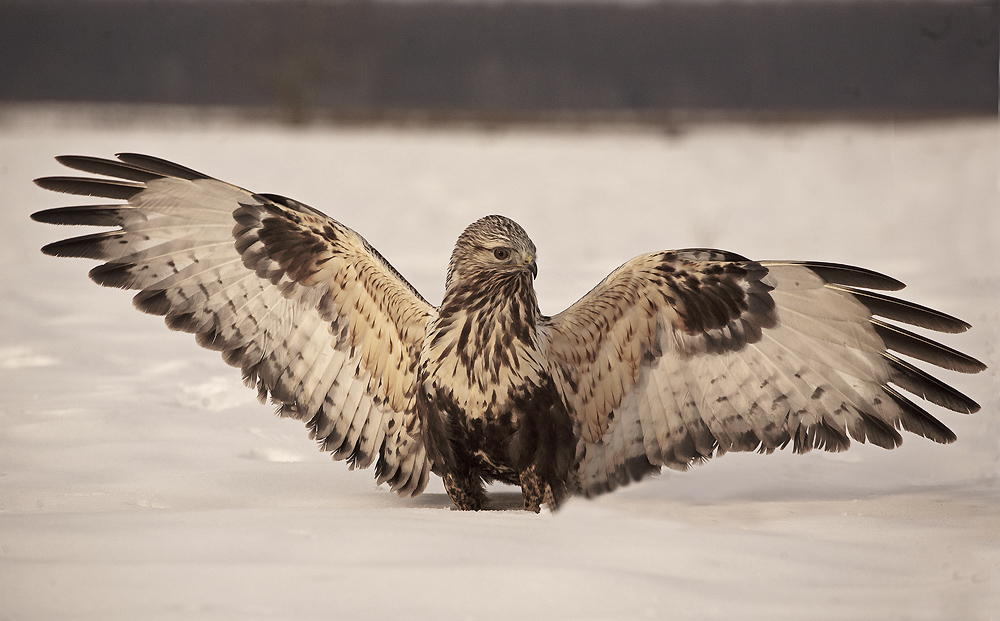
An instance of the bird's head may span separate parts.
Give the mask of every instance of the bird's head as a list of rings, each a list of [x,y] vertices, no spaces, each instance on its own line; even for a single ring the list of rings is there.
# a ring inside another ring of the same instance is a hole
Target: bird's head
[[[481,276],[493,274],[527,273],[533,278],[537,275],[536,248],[522,227],[512,220],[503,216],[491,215],[482,218],[468,226],[458,239],[450,259],[446,284],[446,288],[450,288],[457,278],[463,282],[477,281]]]

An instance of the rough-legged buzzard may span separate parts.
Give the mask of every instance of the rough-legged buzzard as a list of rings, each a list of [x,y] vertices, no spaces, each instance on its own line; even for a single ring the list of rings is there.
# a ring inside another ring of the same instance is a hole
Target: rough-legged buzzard
[[[320,446],[355,467],[375,466],[376,477],[400,494],[419,495],[432,472],[442,477],[449,495],[460,509],[481,509],[485,503],[484,482],[498,481],[522,487],[525,509],[555,508],[572,494],[599,495],[666,467],[682,469],[728,451],[845,450],[852,439],[888,448],[900,445],[902,429],[945,444],[956,438],[948,428],[907,397],[904,391],[947,409],[970,414],[980,407],[971,399],[900,357],[912,357],[955,372],[974,373],[986,368],[979,361],[890,322],[900,322],[946,333],[963,332],[969,325],[949,315],[877,292],[903,288],[899,281],[865,269],[830,263],[750,260],[730,252],[698,249],[646,253],[625,263],[570,308],[550,318],[540,314],[533,286],[537,250],[522,228],[506,217],[491,215],[474,222],[460,235],[449,262],[443,303],[432,307],[362,236],[311,207],[277,195],[253,193],[158,158],[123,153],[116,160],[71,156],[57,158],[65,166],[104,177],[46,177],[36,183],[49,190],[115,199],[123,203],[49,209],[31,216],[41,222],[116,228],[47,245],[45,254],[102,260],[89,274],[100,285],[139,290],[133,301],[141,311],[164,316],[168,327],[193,333],[201,346],[220,351],[226,363],[241,368],[245,382],[280,407],[280,415],[303,420]]]

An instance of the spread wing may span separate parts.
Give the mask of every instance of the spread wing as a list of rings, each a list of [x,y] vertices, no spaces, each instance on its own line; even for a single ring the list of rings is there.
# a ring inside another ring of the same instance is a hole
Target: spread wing
[[[49,244],[42,251],[53,256],[83,257],[107,261],[89,273],[100,285],[140,290],[133,302],[143,312],[164,316],[169,328],[193,333],[201,346],[221,352],[225,362],[241,368],[246,384],[256,388],[262,403],[269,395],[281,415],[303,420],[322,448],[362,469],[376,462],[376,476],[400,494],[418,494],[426,485],[430,468],[416,425],[414,402],[416,360],[432,307],[357,233],[312,208],[283,197],[253,193],[148,155],[120,154],[119,161],[75,156],[56,158],[67,167],[107,177],[47,177],[36,181],[43,189],[122,200],[128,203],[51,209],[34,214],[32,219],[53,224],[80,224],[118,228]]]
[[[868,270],[826,263],[754,262],[734,254],[707,249],[645,254],[626,263],[570,308],[549,320],[549,358],[556,383],[579,427],[577,454],[581,491],[588,496],[604,492],[667,466],[678,470],[727,451],[772,451],[790,444],[796,452],[846,449],[852,439],[892,449],[903,441],[897,429],[910,431],[938,442],[954,441],[953,432],[902,394],[902,390],[954,411],[970,413],[980,409],[974,401],[899,357],[910,356],[950,370],[973,373],[986,368],[980,361],[883,320],[893,320],[953,334],[970,327],[954,317],[873,291],[902,289],[903,283]]]

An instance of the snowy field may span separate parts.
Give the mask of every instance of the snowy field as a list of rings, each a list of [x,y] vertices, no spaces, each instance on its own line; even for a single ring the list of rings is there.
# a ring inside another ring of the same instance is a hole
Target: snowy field
[[[983,119],[929,124],[699,125],[671,134],[645,129],[500,131],[400,128],[285,128],[216,120],[201,124],[154,115],[117,123],[79,112],[4,110],[0,120],[0,620],[15,619],[845,619],[1000,619],[1000,276],[997,124]],[[537,287],[544,313],[562,310],[623,261],[643,251],[696,246],[720,247],[759,259],[814,259],[858,264],[894,275],[910,285],[902,296],[968,319],[975,328],[944,341],[981,359],[992,368],[980,376],[940,375],[981,402],[983,411],[970,417],[930,407],[960,438],[953,445],[937,445],[910,434],[896,451],[857,445],[843,454],[729,455],[684,474],[670,472],[594,501],[572,499],[558,514],[520,512],[517,489],[495,488],[497,512],[455,512],[437,478],[420,498],[402,499],[375,485],[371,471],[352,472],[315,450],[300,422],[277,419],[217,356],[130,307],[130,293],[99,288],[85,277],[93,262],[44,257],[38,247],[82,230],[36,224],[27,217],[35,210],[74,203],[72,198],[39,190],[30,179],[65,171],[51,158],[60,154],[110,155],[121,150],[156,154],[251,189],[295,197],[359,230],[432,302],[440,301],[448,255],[460,230],[482,214],[503,213],[522,223],[540,250]]]

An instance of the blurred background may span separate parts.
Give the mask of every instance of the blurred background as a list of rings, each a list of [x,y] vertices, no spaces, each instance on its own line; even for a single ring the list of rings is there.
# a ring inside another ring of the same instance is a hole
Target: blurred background
[[[997,0],[908,1],[754,0],[645,2],[630,0],[503,2],[488,0],[424,1],[311,0],[1,0],[0,5],[0,102],[72,101],[220,106],[288,121],[397,119],[439,121],[635,120],[665,124],[693,116],[848,117],[996,115],[998,86],[998,4]]]

